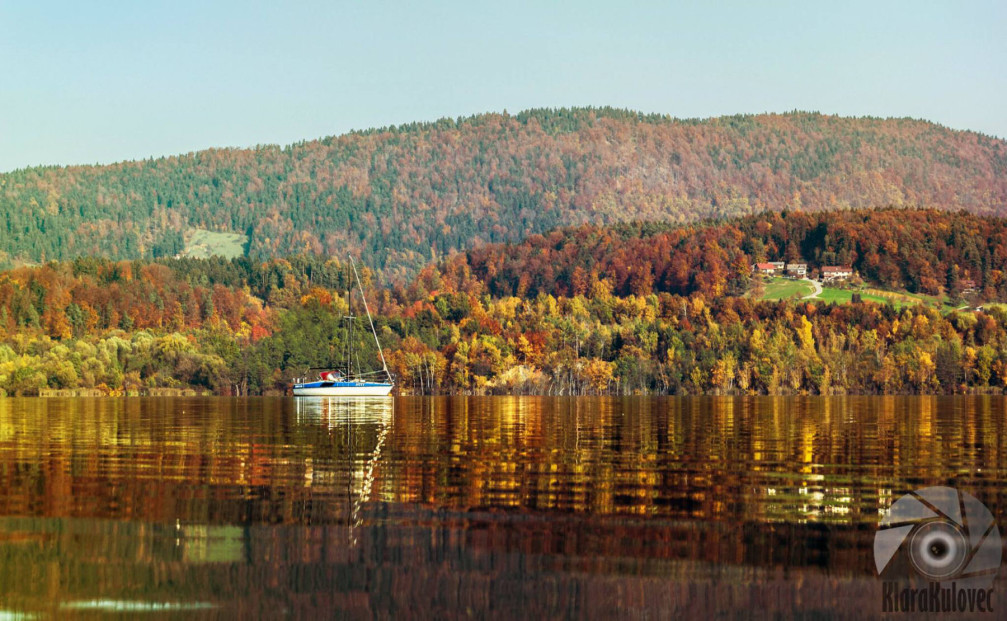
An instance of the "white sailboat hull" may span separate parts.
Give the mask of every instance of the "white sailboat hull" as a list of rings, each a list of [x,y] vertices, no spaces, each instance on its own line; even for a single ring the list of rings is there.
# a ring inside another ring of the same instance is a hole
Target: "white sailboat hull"
[[[312,382],[303,384],[295,384],[293,388],[293,396],[350,397],[379,397],[389,395],[393,386],[387,383],[357,382]]]

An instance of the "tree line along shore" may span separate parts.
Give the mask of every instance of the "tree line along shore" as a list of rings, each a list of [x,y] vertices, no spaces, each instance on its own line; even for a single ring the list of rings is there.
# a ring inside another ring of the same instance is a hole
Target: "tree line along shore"
[[[393,279],[377,270],[362,270],[368,297],[399,393],[419,394],[853,394],[1001,392],[1007,387],[1007,312],[995,302],[1007,298],[1007,224],[999,218],[923,208],[770,213],[685,226],[648,223],[564,228],[517,243],[483,245],[429,265],[412,278]],[[310,368],[336,365],[344,349],[347,273],[342,261],[318,254],[258,261],[246,257],[120,261],[87,257],[0,272],[0,390],[7,395],[98,394],[282,394],[291,379]],[[842,304],[821,300],[760,300],[752,264],[775,258],[852,266],[870,286],[904,292],[899,303],[881,303],[857,296]],[[936,296],[948,303],[943,306],[907,303],[915,296]],[[362,342],[359,359],[376,362],[375,346]]]

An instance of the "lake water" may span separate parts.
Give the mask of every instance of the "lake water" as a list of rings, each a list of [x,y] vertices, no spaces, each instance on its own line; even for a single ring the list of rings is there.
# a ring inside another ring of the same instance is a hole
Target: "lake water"
[[[409,397],[374,401],[277,398],[0,399],[0,617],[94,616],[115,612],[162,617],[423,618],[737,618],[803,615],[841,618],[880,613],[881,587],[871,551],[880,513],[904,493],[930,485],[952,485],[981,499],[1001,523],[1007,503],[1007,402],[1001,397],[671,398]],[[999,576],[996,591],[1007,592]]]

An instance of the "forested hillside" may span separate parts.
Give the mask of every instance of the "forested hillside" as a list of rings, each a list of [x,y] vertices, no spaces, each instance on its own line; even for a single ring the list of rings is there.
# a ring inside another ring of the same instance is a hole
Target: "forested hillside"
[[[60,260],[93,254],[116,259],[171,257],[182,250],[184,231],[195,228],[249,235],[249,255],[255,259],[296,254],[356,252],[390,278],[406,277],[431,260],[485,243],[512,242],[562,226],[639,221],[686,222],[702,218],[743,215],[766,209],[814,210],[885,205],[917,205],[984,213],[1007,213],[1007,142],[915,120],[830,117],[811,113],[726,117],[707,120],[679,120],[610,109],[534,110],[513,116],[494,114],[359,132],[280,148],[216,149],[187,155],[111,165],[33,168],[0,175],[0,264]]]
[[[796,394],[1003,391],[1007,388],[1007,311],[992,303],[985,312],[940,310],[925,306],[898,308],[891,304],[757,301],[744,296],[753,259],[799,251],[812,262],[848,259],[868,276],[897,283],[931,265],[955,277],[964,273],[984,284],[978,296],[1002,301],[1006,220],[959,212],[891,209],[843,212],[769,214],[675,229],[653,224],[568,229],[513,245],[478,249],[423,270],[412,283],[391,288],[375,284],[371,270],[361,270],[378,331],[400,391],[423,393],[725,393]],[[133,392],[162,387],[203,389],[226,395],[279,391],[308,368],[337,364],[345,343],[347,270],[339,261],[317,255],[259,262],[248,259],[171,259],[116,262],[90,258],[0,272],[0,392],[29,395],[52,389],[86,389],[101,393]],[[378,368],[376,352],[364,338],[361,358]]]
[[[812,269],[827,265],[851,265],[865,280],[884,287],[925,294],[958,296],[965,281],[973,281],[985,300],[1007,300],[1007,219],[938,210],[888,208],[884,209],[765,213],[722,222],[683,226],[652,223],[637,223],[605,227],[587,225],[535,235],[518,244],[488,244],[457,255],[437,267],[427,267],[419,282],[435,281],[434,289],[448,286],[457,290],[496,295],[533,296],[541,292],[556,295],[588,294],[600,279],[618,295],[664,292],[686,295],[699,292],[709,298],[743,293],[748,287],[752,263],[767,261],[808,261]]]

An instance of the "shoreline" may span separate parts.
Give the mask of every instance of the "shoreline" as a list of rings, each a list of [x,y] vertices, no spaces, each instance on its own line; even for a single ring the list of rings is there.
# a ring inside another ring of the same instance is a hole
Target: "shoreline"
[[[914,392],[882,393],[848,392],[827,395],[802,393],[752,394],[730,393],[726,394],[710,393],[687,394],[647,393],[621,394],[592,394],[502,393],[475,394],[459,393],[420,394],[402,393],[387,395],[393,397],[523,397],[548,398],[663,398],[704,397],[737,398],[757,397],[784,398],[800,397],[805,398],[854,397],[957,397],[980,396],[1003,396],[1007,395],[1003,390],[992,388],[988,390],[976,390],[952,393],[924,393]],[[228,398],[273,398],[280,397],[295,398],[291,394],[280,391],[273,391],[257,395],[231,395],[217,394],[208,390],[169,388],[150,388],[152,389],[107,392],[95,389],[46,389],[35,395],[10,395],[0,394],[0,399],[9,398],[112,398],[135,397],[205,397]],[[341,397],[321,397],[338,399]]]

